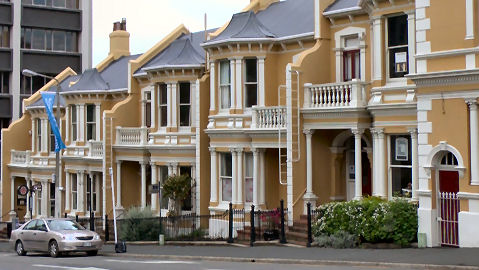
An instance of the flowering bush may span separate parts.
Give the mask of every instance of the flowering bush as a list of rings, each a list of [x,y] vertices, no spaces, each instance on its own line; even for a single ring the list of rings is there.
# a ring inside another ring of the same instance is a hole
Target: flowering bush
[[[319,212],[318,218],[313,225],[313,233],[315,237],[324,236],[330,236],[340,231],[343,231],[356,236],[363,242],[377,243],[378,242],[392,242],[403,245],[410,243],[415,240],[417,231],[417,210],[414,205],[403,199],[399,199],[392,201],[385,201],[379,198],[370,197],[362,200],[355,200],[347,202],[334,202],[322,205],[318,208]]]

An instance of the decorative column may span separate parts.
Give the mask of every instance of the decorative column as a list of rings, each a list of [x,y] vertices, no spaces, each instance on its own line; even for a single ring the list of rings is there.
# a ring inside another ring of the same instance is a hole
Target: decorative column
[[[195,213],[200,214],[200,204],[199,197],[200,199],[200,194],[198,191],[198,189],[196,179],[196,162],[194,162],[190,164],[191,168],[191,192],[192,212]],[[198,202],[197,200],[198,198]]]
[[[260,56],[256,59],[258,59],[258,105],[261,106],[265,106],[265,66],[265,58],[264,56]]]
[[[379,15],[378,17],[373,17],[373,76],[373,80],[381,80],[382,78],[382,44],[382,19]]]
[[[379,188],[378,184],[379,180],[379,172],[378,174],[379,167],[379,163],[378,146],[379,148],[378,139],[378,134],[377,129],[371,127],[370,131],[372,136],[373,142],[373,167],[372,174],[373,172],[372,191],[372,195],[375,196],[379,196]]]
[[[26,204],[26,213],[24,217],[27,220],[31,219],[33,217],[31,217],[29,209],[30,209],[30,205],[29,194],[27,194],[26,201],[27,199]],[[28,179],[27,177],[26,182],[27,187],[30,187],[31,183],[31,179]]]
[[[362,153],[361,140],[363,132],[363,130],[361,129],[352,129],[353,135],[354,133],[355,145],[355,195],[354,199],[361,199],[362,197]]]
[[[171,128],[173,124],[172,123],[172,108],[174,104],[172,104],[172,83],[168,82],[167,85],[167,127],[169,127]]]
[[[78,125],[77,126],[78,137],[78,141],[82,142],[85,141],[85,104],[78,104],[77,109],[78,107],[77,121]]]
[[[256,148],[252,150],[253,156],[253,205],[257,206],[258,205],[259,193],[258,177],[259,175],[259,152],[257,148]]]
[[[96,198],[95,207],[96,211],[100,213],[100,199],[99,201],[100,195],[100,176],[102,176],[98,173],[95,173],[94,175],[95,179],[94,184],[95,182],[95,186]]]
[[[171,84],[171,126],[175,128],[179,127],[178,126],[177,113],[178,112],[177,108],[177,104],[179,104],[177,98],[177,86],[176,82]]]
[[[218,202],[217,183],[217,155],[216,148],[212,147],[209,147],[210,155],[211,159],[210,170],[211,168],[210,175],[210,203],[216,203]]]
[[[101,110],[100,103],[95,103],[95,123],[96,121],[95,128],[96,128],[95,133],[95,141],[101,141],[100,137],[101,129]]]
[[[470,146],[471,160],[470,164],[471,176],[471,185],[479,185],[479,155],[478,150],[479,152],[478,131],[479,133],[477,107],[478,109],[477,100],[475,99],[469,99],[465,101],[469,107],[470,140]]]
[[[78,211],[84,214],[85,212],[85,199],[84,201],[85,191],[84,178],[85,174],[83,171],[79,171],[77,174],[78,187],[77,191],[78,203],[77,205]]]
[[[122,194],[121,181],[122,183],[121,174],[121,165],[122,161],[117,161],[116,163],[117,167],[116,172],[116,190],[116,197],[117,195],[116,202],[116,208],[123,208],[122,206],[121,197],[122,199]]]
[[[266,187],[265,180],[265,149],[259,149],[260,159],[260,165],[259,184],[259,199],[258,197],[259,202],[257,202],[261,205],[265,205],[265,185]]]
[[[141,167],[141,209],[144,209],[146,206],[146,163],[145,161],[141,161],[140,163]]]
[[[70,123],[70,111],[71,107],[69,106],[65,106],[65,141],[69,144],[71,144],[70,129],[71,124]]]
[[[37,137],[35,131],[36,133],[36,122],[35,118],[32,118],[31,133],[32,133],[31,140],[32,149],[32,153],[35,153],[36,151],[40,151],[40,149],[36,149],[36,145],[35,140]]]
[[[15,196],[16,192],[15,187],[15,178],[13,175],[11,178],[11,192],[10,196],[11,202],[11,210],[9,214],[11,220],[16,217],[15,204]],[[28,201],[28,196],[27,199]]]
[[[237,198],[238,192],[238,184],[237,186],[238,180],[238,166],[238,154],[237,149],[233,148],[231,149],[230,149],[232,156],[232,203],[234,204],[238,204],[238,196]]]
[[[66,172],[66,176],[65,197],[65,211],[69,211],[70,209],[70,204],[71,198],[70,200],[71,190],[71,177],[70,173]]]
[[[416,51],[416,22],[415,17],[416,13],[414,9],[412,10],[407,12],[408,18],[408,48],[409,52],[408,55],[409,59],[408,72],[410,74],[415,74],[416,72],[416,63],[415,59]]]
[[[377,130],[377,136],[378,152],[377,151],[378,158],[378,172],[377,170],[378,175],[377,179],[378,189],[378,196],[385,198],[387,197],[386,182],[386,165],[385,161],[386,157],[385,148],[385,137],[384,130],[385,129],[381,128]]]
[[[419,188],[419,180],[418,176],[419,176],[418,155],[418,132],[417,128],[410,128],[409,132],[411,136],[411,144],[412,166],[412,200],[414,201],[418,201],[417,191]]]
[[[307,161],[306,170],[306,192],[303,197],[304,207],[304,212],[306,215],[307,207],[307,203],[311,203],[311,206],[314,208],[316,205],[316,201],[318,197],[313,193],[313,180],[312,173],[313,175],[312,153],[312,136],[314,132],[314,130],[310,129],[306,129],[302,131],[306,136],[306,163]]]
[[[244,185],[243,172],[243,150],[242,148],[238,148],[237,150],[236,148],[237,154],[237,161],[238,167],[237,171],[238,175],[237,184],[237,203],[241,205],[242,203],[243,205],[243,189]]]
[[[42,181],[41,183],[42,189],[41,208],[41,216],[48,217],[48,214],[47,207],[49,199],[48,200],[49,190],[49,183],[45,181]]]
[[[230,66],[230,97],[231,101],[230,108],[236,108],[235,97],[236,89],[236,85],[235,60],[234,58],[230,58],[229,60]]]
[[[215,67],[215,63],[216,62],[212,61],[210,63],[210,111],[214,111],[216,107],[215,105],[216,97],[216,92]]]
[[[236,66],[235,70],[236,76],[235,80],[236,84],[235,91],[236,89],[236,104],[235,108],[241,110],[243,107],[242,87],[242,65],[243,61],[242,57],[240,57],[235,59]]]
[[[41,141],[42,139],[41,146],[41,152],[47,153],[49,152],[49,148],[48,150],[50,136],[49,135],[48,124],[47,119],[41,119],[41,135],[42,133]]]
[[[153,162],[150,163],[151,167],[151,183],[152,185],[156,185],[158,184],[157,171],[157,165]],[[158,193],[156,192],[152,192],[151,195],[151,208],[153,212],[155,212],[157,211],[158,197]]]

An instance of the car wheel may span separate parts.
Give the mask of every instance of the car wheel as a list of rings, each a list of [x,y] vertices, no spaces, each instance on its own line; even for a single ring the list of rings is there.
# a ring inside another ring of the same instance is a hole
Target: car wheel
[[[26,254],[26,250],[25,252],[23,244],[20,240],[16,242],[15,247],[16,253],[20,256],[25,256]]]
[[[90,256],[96,256],[98,254],[98,250],[93,250],[91,251],[87,251],[87,255]]]
[[[60,252],[59,251],[57,242],[55,240],[51,240],[53,241],[50,241],[48,251],[51,257],[55,258],[59,256]]]

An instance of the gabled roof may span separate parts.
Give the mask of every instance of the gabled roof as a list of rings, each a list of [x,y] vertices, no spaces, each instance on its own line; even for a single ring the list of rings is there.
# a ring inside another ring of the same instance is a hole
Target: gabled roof
[[[68,77],[60,83],[62,92],[64,92],[63,88],[64,89],[68,88],[70,83],[75,81],[79,79],[81,75],[77,75],[73,76]],[[26,107],[28,109],[40,108],[44,108],[44,104],[42,99],[41,97],[38,99],[33,103]],[[60,107],[64,107],[65,106],[65,102],[64,98],[60,95]],[[57,88],[56,84],[55,86],[50,87],[47,91],[50,92],[56,92]],[[54,103],[53,107],[56,107],[56,97]]]
[[[234,14],[228,26],[216,37],[202,44],[202,46],[206,46],[231,41],[254,40],[261,40],[268,39],[272,41],[291,38],[304,35],[314,35],[314,0],[288,0],[273,3],[264,10],[260,11],[255,14],[251,11]]]
[[[205,51],[200,47],[200,43],[205,40],[205,32],[203,31],[188,34],[184,34],[169,44],[166,48],[135,72],[135,75],[144,75],[147,71],[167,68],[190,67],[202,67],[205,62]],[[217,29],[206,30],[209,34]]]
[[[335,14],[348,12],[353,11],[361,10],[361,4],[362,0],[336,0],[324,10],[323,14],[326,16]]]

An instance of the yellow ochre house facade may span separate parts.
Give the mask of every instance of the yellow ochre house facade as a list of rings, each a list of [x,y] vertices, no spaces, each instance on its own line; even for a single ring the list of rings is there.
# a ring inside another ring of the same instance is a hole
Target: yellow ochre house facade
[[[78,75],[68,68],[56,77],[61,83],[61,131],[67,148],[61,154],[61,198],[61,214],[87,216],[89,203],[98,218],[110,215],[114,206],[119,216],[131,206],[150,207],[156,214],[166,214],[168,201],[147,190],[148,185],[161,183],[172,174],[188,174],[191,178],[191,195],[182,206],[183,213],[210,214],[225,213],[230,203],[237,209],[274,209],[284,199],[289,226],[305,214],[307,202],[317,206],[328,202],[360,199],[365,196],[377,196],[390,200],[403,197],[418,205],[419,236],[430,246],[479,247],[479,128],[477,107],[479,71],[476,65],[479,41],[477,0],[448,1],[444,0],[254,0],[221,28],[191,33],[185,26],[179,26],[142,55],[130,55],[126,22],[116,23],[110,38],[111,45],[108,57],[95,68]],[[33,201],[33,216],[53,216],[55,211],[50,195],[55,162],[47,119],[39,93],[24,101],[25,115],[2,132],[1,220],[29,219],[27,201],[16,193],[19,185],[39,182],[43,187]],[[210,227],[227,227],[225,221],[210,219]],[[51,81],[39,91],[56,91],[55,82]],[[117,205],[112,205],[112,184]],[[224,234],[224,230],[209,233]]]

